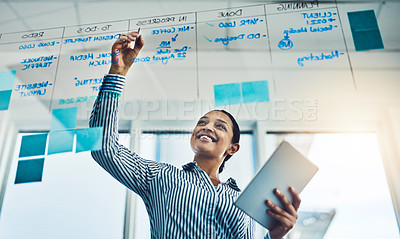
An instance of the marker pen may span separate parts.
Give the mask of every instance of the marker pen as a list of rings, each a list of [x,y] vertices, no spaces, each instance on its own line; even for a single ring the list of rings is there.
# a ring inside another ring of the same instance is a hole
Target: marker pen
[[[132,43],[131,45],[131,49],[134,49],[135,46],[138,38],[137,38],[132,46]],[[138,31],[138,36],[140,36],[140,31],[141,33],[140,29],[141,30],[139,26]]]

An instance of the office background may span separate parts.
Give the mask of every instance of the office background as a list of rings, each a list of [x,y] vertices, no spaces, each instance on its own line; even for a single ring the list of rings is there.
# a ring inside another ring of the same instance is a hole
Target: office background
[[[109,49],[119,33],[141,28],[146,46],[130,72],[121,102],[119,124],[122,143],[147,158],[180,166],[193,158],[189,145],[189,134],[199,116],[215,107],[228,109],[238,119],[242,132],[241,150],[227,165],[222,178],[235,177],[242,190],[284,137],[289,140],[320,167],[320,171],[301,195],[303,200],[298,224],[288,238],[399,238],[400,198],[400,132],[399,33],[395,31],[400,5],[397,1],[310,1],[292,2],[260,1],[82,1],[0,1],[0,38],[1,105],[0,118],[0,173],[1,185],[0,238],[101,238],[149,238],[148,218],[140,198],[125,189],[98,167],[78,140],[77,128],[86,133],[90,111],[103,76],[109,68]],[[27,182],[17,176],[20,162],[36,162],[41,172],[39,181]],[[44,148],[41,153],[29,154],[29,146],[24,146],[23,139],[31,135],[45,135]],[[65,117],[75,124],[58,135],[53,132],[58,109],[68,112]],[[70,150],[62,150],[64,135],[72,138]],[[264,230],[258,227],[257,234],[260,238]],[[243,91],[248,86],[253,92]]]

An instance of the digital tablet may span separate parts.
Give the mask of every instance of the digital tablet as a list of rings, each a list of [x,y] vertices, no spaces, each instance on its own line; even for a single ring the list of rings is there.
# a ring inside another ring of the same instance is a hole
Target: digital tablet
[[[286,195],[289,200],[292,200],[292,196],[288,189],[291,185],[299,194],[301,192],[318,170],[318,167],[310,161],[289,143],[286,141],[282,141],[270,158],[261,168],[256,175],[234,203],[239,208],[267,229],[271,229],[277,221],[266,213],[266,211],[269,207],[264,203],[267,199],[284,209],[273,191],[276,188]]]

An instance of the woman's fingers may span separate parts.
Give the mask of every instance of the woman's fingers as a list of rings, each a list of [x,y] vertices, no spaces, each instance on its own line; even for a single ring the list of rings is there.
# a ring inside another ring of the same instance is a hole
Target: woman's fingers
[[[292,197],[292,202],[293,206],[297,213],[297,209],[298,210],[300,206],[301,200],[298,193],[297,192],[293,187],[289,187],[289,192],[291,193]]]
[[[280,228],[284,230],[285,231],[285,235],[289,230],[293,228],[296,223],[298,216],[296,211],[289,213],[286,208],[286,210],[283,209],[271,202],[272,201],[267,200],[266,202],[267,206],[271,209],[267,209],[267,214],[274,218],[278,221],[280,222]]]
[[[274,218],[280,222],[284,228],[285,231],[287,231],[293,228],[295,224],[296,221],[291,218],[286,217],[280,214],[276,213],[271,210],[267,210],[267,212],[270,216]]]
[[[140,35],[139,36],[138,32],[131,32],[126,35],[128,41],[129,40],[131,42],[133,42],[137,40]]]
[[[275,204],[268,200],[266,202],[267,205],[270,209],[267,210],[267,212],[270,211],[278,215],[282,215],[280,216],[284,217],[288,218],[292,216],[286,211],[281,208]]]
[[[120,44],[124,43],[128,41],[128,36],[125,34],[121,34],[119,40],[118,38],[115,42],[116,44]]]
[[[282,208],[268,200],[265,202],[269,208],[266,213],[279,222],[275,225],[270,231],[270,235],[273,235],[274,238],[281,238],[287,234],[294,226],[298,218],[297,211],[300,205],[300,198],[298,194],[294,189],[294,188],[290,187],[289,190],[293,200],[291,203],[288,198],[281,192],[277,189],[274,190],[274,193],[282,205]]]
[[[128,36],[127,34],[127,38],[130,42],[134,42],[135,41],[137,37],[130,34]]]
[[[284,194],[277,189],[276,188],[274,192],[277,197],[281,203],[282,205],[285,209],[290,215],[293,215],[297,217],[297,211],[294,206]]]
[[[126,75],[126,74],[138,55],[144,44],[143,40],[141,36],[138,32],[131,32],[127,33],[122,33],[118,39],[114,43],[112,47],[112,64],[109,73],[112,74],[117,74]]]
[[[144,44],[143,38],[142,35],[139,35],[136,40],[137,41],[135,45],[135,47],[139,48],[139,50],[143,48]]]
[[[295,188],[289,187],[289,191],[291,194],[293,199],[293,203],[289,201],[289,200],[283,193],[276,189],[275,188],[274,193],[282,205],[284,207],[282,208],[268,200],[266,202],[267,205],[270,209],[267,210],[267,213],[274,218],[280,222],[284,228],[291,229],[295,224],[297,220],[298,216],[297,211],[300,205],[301,200],[298,194],[294,189]]]
[[[134,42],[138,39],[139,35],[138,32],[130,32],[126,34],[121,34],[119,39],[117,39],[115,43],[118,44],[126,44]]]

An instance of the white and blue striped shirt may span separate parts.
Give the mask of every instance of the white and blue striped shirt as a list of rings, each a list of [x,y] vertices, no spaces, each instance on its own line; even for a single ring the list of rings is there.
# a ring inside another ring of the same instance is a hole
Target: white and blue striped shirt
[[[254,237],[254,220],[249,217],[233,205],[234,200],[238,197],[240,191],[232,177],[226,182],[214,186],[206,172],[199,167],[195,162],[190,162],[179,169],[169,164],[144,159],[118,143],[118,103],[125,81],[125,77],[114,75],[106,75],[101,87],[90,118],[90,127],[104,126],[103,143],[102,150],[92,152],[93,158],[107,171],[121,183],[139,195],[144,201],[150,219],[151,239],[171,238],[175,239],[180,238],[213,238],[225,238],[229,239],[243,238],[250,239]],[[267,233],[266,238],[270,238]]]

